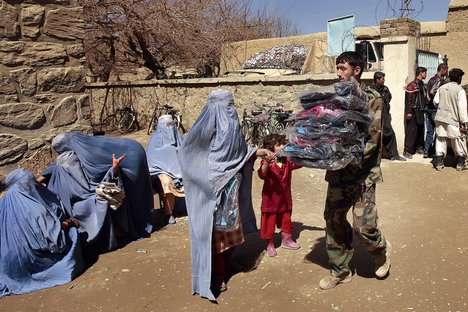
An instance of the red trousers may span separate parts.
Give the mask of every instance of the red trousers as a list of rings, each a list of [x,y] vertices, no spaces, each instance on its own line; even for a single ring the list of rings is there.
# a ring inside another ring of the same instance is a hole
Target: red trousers
[[[292,210],[283,213],[279,213],[261,212],[261,232],[260,234],[262,239],[272,239],[274,235],[276,225],[281,231],[285,233],[292,234],[293,230],[291,219]]]

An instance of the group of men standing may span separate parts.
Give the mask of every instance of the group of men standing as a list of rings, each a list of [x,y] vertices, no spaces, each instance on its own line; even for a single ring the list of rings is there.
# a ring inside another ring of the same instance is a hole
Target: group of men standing
[[[423,154],[423,158],[434,157],[434,165],[437,170],[442,170],[444,166],[444,160],[447,154],[447,143],[449,142],[458,159],[456,168],[460,171],[467,168],[466,164],[467,150],[465,134],[468,120],[467,113],[467,102],[466,93],[460,85],[464,73],[461,69],[453,68],[449,73],[447,64],[439,64],[436,74],[428,81],[427,86],[423,85],[427,75],[427,69],[423,67],[416,67],[415,79],[408,84],[405,89],[405,107],[404,116],[405,136],[403,157],[398,154],[396,137],[391,124],[390,103],[392,96],[388,88],[385,84],[385,74],[381,72],[374,73],[374,81],[371,87],[380,93],[384,102],[383,116],[383,133],[382,142],[388,153],[391,160],[405,161],[412,158],[415,153]]]

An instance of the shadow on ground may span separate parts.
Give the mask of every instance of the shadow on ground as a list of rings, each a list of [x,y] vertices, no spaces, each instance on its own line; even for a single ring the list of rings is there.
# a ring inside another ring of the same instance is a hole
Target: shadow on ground
[[[374,259],[372,255],[366,250],[362,246],[359,241],[359,238],[354,234],[353,242],[354,250],[354,254],[349,266],[354,275],[355,274],[361,277],[368,278],[375,278],[374,265]],[[326,243],[325,236],[316,240],[315,244],[312,247],[310,252],[304,257],[304,261],[313,263],[318,265],[328,270],[329,269],[328,256],[326,250]]]

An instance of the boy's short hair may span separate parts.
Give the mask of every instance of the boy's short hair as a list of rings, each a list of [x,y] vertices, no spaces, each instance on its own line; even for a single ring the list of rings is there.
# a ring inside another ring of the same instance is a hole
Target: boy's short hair
[[[452,82],[457,82],[461,81],[461,79],[465,73],[461,69],[457,68],[454,68],[450,70],[449,75],[449,80]]]
[[[359,78],[365,69],[365,62],[361,55],[358,53],[354,51],[347,51],[342,53],[337,57],[336,61],[336,65],[340,64],[341,63],[348,63],[353,69],[357,67],[361,67],[361,71],[358,77]]]
[[[283,144],[283,145],[287,144],[287,140],[285,135],[278,134],[276,133],[271,133],[273,134],[269,134],[263,137],[263,142],[262,147],[271,151],[274,152],[274,148],[276,145],[280,145]]]

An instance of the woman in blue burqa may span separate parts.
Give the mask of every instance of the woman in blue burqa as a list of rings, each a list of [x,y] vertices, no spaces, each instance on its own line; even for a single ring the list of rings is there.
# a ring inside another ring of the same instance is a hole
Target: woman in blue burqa
[[[171,115],[163,115],[159,117],[156,130],[148,142],[146,151],[149,170],[154,185],[160,185],[160,190],[154,190],[159,192],[159,196],[163,199],[164,208],[166,217],[166,221],[170,224],[174,224],[175,220],[173,216],[173,212],[175,203],[175,197],[181,198],[185,196],[182,181],[182,175],[177,156],[177,151],[182,142],[182,138],[174,123]],[[153,181],[157,179],[160,181]]]
[[[64,284],[74,279],[83,269],[83,261],[76,227],[80,224],[74,220],[70,219],[57,196],[38,182],[32,173],[24,169],[16,169],[7,176],[5,180],[8,190],[0,200],[0,297],[11,294],[21,294],[37,290]]]
[[[244,242],[244,234],[257,230],[251,195],[253,165],[257,155],[270,161],[275,161],[275,156],[271,151],[247,146],[241,130],[237,113],[231,92],[224,90],[215,90],[209,94],[207,103],[179,149],[178,155],[184,181],[186,201],[190,227],[192,275],[192,292],[214,301],[216,295],[227,289],[225,282],[226,272],[234,247]],[[224,212],[231,212],[234,218],[230,219]]]
[[[80,231],[86,235],[87,242],[97,251],[104,252],[116,248],[129,241],[149,236],[152,230],[153,198],[145,152],[139,143],[131,139],[102,136],[91,136],[78,132],[58,134],[52,141],[52,148],[59,154],[55,163],[47,168],[42,175],[48,178],[47,187],[61,199],[68,212],[81,222]],[[114,155],[125,155],[125,159],[121,157],[116,159]],[[120,188],[123,192],[125,197],[120,195]]]

